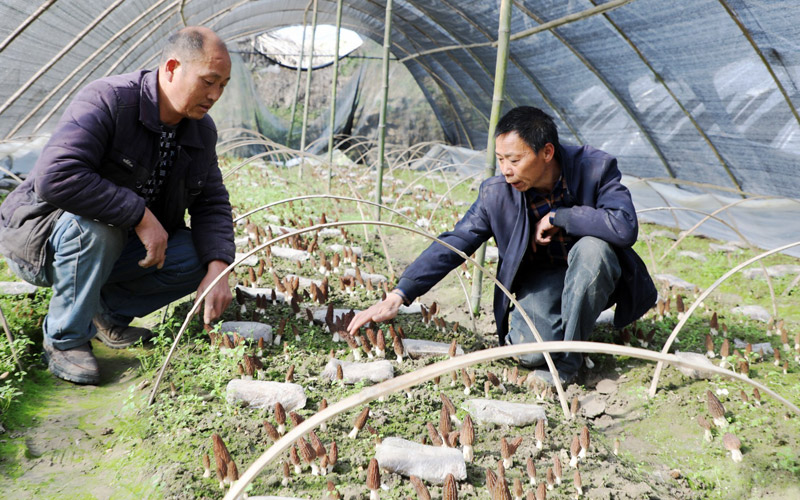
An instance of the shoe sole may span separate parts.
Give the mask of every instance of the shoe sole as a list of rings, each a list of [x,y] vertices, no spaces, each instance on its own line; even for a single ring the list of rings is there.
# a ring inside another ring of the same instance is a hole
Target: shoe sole
[[[50,358],[45,349],[44,353],[44,357],[47,362],[49,371],[55,376],[64,380],[80,384],[91,385],[97,385],[100,379],[99,374],[95,376],[87,376],[83,377],[72,374],[62,370],[52,363]]]
[[[96,334],[96,338],[102,342],[106,346],[113,349],[123,349],[132,346],[141,339],[144,342],[148,340],[154,336],[153,334],[143,336],[132,341],[126,341],[114,340],[110,338],[98,329]]]

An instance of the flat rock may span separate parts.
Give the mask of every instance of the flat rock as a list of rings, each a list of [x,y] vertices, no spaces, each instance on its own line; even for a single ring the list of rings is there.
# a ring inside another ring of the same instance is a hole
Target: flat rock
[[[770,342],[751,344],[752,352],[761,352],[765,356],[769,356],[774,354],[774,349]],[[734,347],[738,349],[745,349],[747,344],[746,342],[740,339],[736,338],[733,342],[734,342]]]
[[[603,394],[612,394],[617,391],[618,386],[616,382],[610,379],[605,378],[599,381],[596,385],[595,389],[598,393]]]
[[[466,480],[466,466],[461,449],[426,445],[394,437],[386,437],[377,448],[375,457],[382,469],[408,477],[413,475],[433,484],[443,484],[448,474],[452,474],[456,480]]]
[[[287,247],[277,246],[271,246],[271,256],[289,260],[303,262],[310,258],[309,252],[303,250],[299,250]]]
[[[272,343],[273,339],[273,330],[272,326],[258,322],[244,321],[226,321],[221,324],[220,329],[221,332],[230,334],[235,333],[242,337],[256,341],[263,338],[265,343]]]
[[[788,275],[795,275],[800,274],[800,265],[787,265],[777,265],[766,267],[766,273],[772,278],[779,278]],[[743,276],[749,279],[759,278],[763,278],[765,275],[763,268],[757,267],[759,268],[753,268],[747,269],[742,272]]]
[[[40,288],[34,285],[24,282],[0,282],[0,295],[21,295],[32,294],[36,292]]]
[[[580,411],[588,418],[592,419],[602,415],[605,411],[606,405],[603,399],[594,394],[590,394],[581,399],[580,400]]]
[[[707,262],[707,257],[700,253],[688,250],[684,250],[677,253],[678,256],[690,258],[696,261],[701,262]]]
[[[393,378],[393,366],[391,362],[387,360],[383,360],[361,363],[356,363],[334,359],[330,359],[322,372],[322,376],[332,380],[336,379],[337,366],[341,364],[343,373],[343,379],[346,384],[354,384],[363,381],[369,381],[374,383],[378,383]]]
[[[520,427],[535,423],[539,419],[547,419],[544,408],[538,405],[511,402],[487,399],[472,399],[464,402],[462,406],[472,417],[479,424],[491,423],[501,425],[506,425]]]
[[[712,362],[704,354],[689,352],[681,352],[679,351],[674,354],[679,358],[702,366],[714,366]],[[709,379],[713,377],[714,373],[710,371],[678,365],[674,367],[686,376],[693,379]]]
[[[772,316],[766,309],[761,306],[755,305],[746,305],[732,308],[732,312],[735,313],[745,315],[751,319],[761,321],[767,323]]]
[[[358,246],[346,246],[339,244],[332,244],[328,246],[328,250],[335,252],[342,252],[345,248],[349,248],[356,256],[360,257],[363,255],[363,251],[362,247]]]
[[[257,380],[232,379],[228,384],[226,390],[226,399],[229,404],[236,404],[240,402],[246,402],[250,408],[273,408],[276,402],[280,402],[286,411],[304,408],[307,400],[303,387],[297,384]]]
[[[654,279],[665,283],[669,286],[674,288],[678,288],[686,290],[694,290],[696,285],[688,282],[682,279],[672,275],[668,274],[654,274]]]
[[[338,237],[342,236],[341,230],[337,228],[327,228],[319,230],[319,235],[324,238],[329,238]]]
[[[416,359],[434,356],[444,356],[448,355],[450,344],[425,340],[415,339],[409,339],[407,338],[402,340],[403,346],[405,351],[411,358]],[[464,353],[462,346],[457,346],[456,351],[456,355],[463,355]]]
[[[657,237],[666,238],[674,241],[678,239],[678,236],[674,233],[668,230],[660,229],[661,230],[656,230],[649,233],[649,235],[653,237]]]
[[[258,258],[255,253],[241,261],[238,265],[245,266],[254,267],[258,265]],[[238,261],[243,258],[246,253],[242,253],[236,252],[235,255],[235,261]]]
[[[709,250],[716,252],[733,253],[737,253],[741,251],[740,247],[731,243],[721,244],[709,243]]]
[[[387,281],[386,276],[379,274],[375,274],[367,273],[362,271],[361,274],[363,280],[369,280],[375,283],[381,283]],[[355,276],[355,268],[347,268],[344,272],[344,276]]]

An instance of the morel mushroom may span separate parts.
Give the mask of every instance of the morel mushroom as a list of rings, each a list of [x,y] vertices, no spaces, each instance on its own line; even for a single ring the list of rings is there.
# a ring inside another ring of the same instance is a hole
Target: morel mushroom
[[[464,393],[466,395],[470,395],[471,392],[472,380],[467,371],[463,368],[462,367],[461,372],[462,380],[465,386]]]
[[[697,422],[700,427],[704,429],[704,441],[711,442],[712,440],[711,423],[706,420],[702,415],[697,415]]]
[[[545,483],[540,483],[537,489],[536,494],[536,500],[546,500],[546,487]]]
[[[547,489],[549,490],[553,490],[555,485],[555,477],[554,472],[552,467],[548,467],[546,471],[546,479]]]
[[[332,472],[337,462],[338,458],[338,447],[335,441],[332,441],[328,453],[328,457],[327,472]]]
[[[285,434],[286,430],[286,414],[283,406],[280,402],[276,402],[274,408],[275,416],[278,426],[277,430],[280,435]]]
[[[403,346],[401,338],[397,334],[393,338],[393,345],[394,351],[397,357],[397,362],[402,364],[403,360],[403,356],[405,352]]]
[[[619,438],[615,438],[613,446],[613,452],[616,457],[619,454],[620,442]]]
[[[448,407],[443,405],[443,406],[440,412],[439,430],[441,435],[445,440],[452,430],[451,425],[450,413]]]
[[[504,394],[508,391],[506,389],[499,379],[493,372],[489,371],[487,371],[487,378],[489,382],[491,382],[492,385],[496,387]]]
[[[297,448],[294,444],[290,449],[290,459],[294,467],[294,471],[297,475],[301,474],[302,470],[301,464],[302,463],[298,454]]]
[[[354,439],[357,437],[358,433],[364,426],[368,417],[370,411],[368,406],[366,406],[357,417],[354,423],[354,426],[348,436],[349,438]]]
[[[290,474],[290,470],[289,463],[283,460],[282,465],[282,473],[283,477],[281,483],[282,486],[287,486],[289,482]]]
[[[455,479],[453,475],[450,473],[446,476],[442,492],[442,496],[443,500],[457,500],[457,488]]]
[[[203,456],[202,462],[204,470],[204,472],[202,476],[203,478],[207,478],[211,476],[210,461],[209,455],[206,452]]]
[[[580,406],[579,399],[578,401],[577,395],[573,397],[570,408],[570,414],[572,418],[575,418],[579,410]]]
[[[472,420],[469,414],[467,414],[464,419],[459,436],[462,447],[463,455],[465,462],[472,462],[474,457],[473,447],[474,441],[474,428]]]
[[[367,477],[366,482],[367,486],[370,491],[370,500],[379,500],[380,478],[380,474],[378,462],[375,458],[372,458],[367,469]]]
[[[582,485],[582,481],[581,476],[579,470],[576,470],[574,474],[574,486],[576,490],[577,494],[578,497],[582,496],[583,492]]]
[[[522,500],[524,493],[521,481],[517,476],[513,480],[514,499],[517,500]]]
[[[213,433],[212,438],[213,448],[215,459],[218,477],[221,477],[221,487],[227,482],[227,466],[228,462],[232,461],[232,458],[219,434]]]
[[[238,470],[233,460],[230,460],[227,465],[227,481],[233,488],[233,485],[239,478]]]
[[[722,428],[726,427],[728,423],[725,417],[725,411],[724,407],[717,397],[709,390],[707,390],[707,404],[708,410],[712,417],[715,425]]]
[[[431,422],[427,422],[426,425],[431,443],[435,446],[443,446],[443,441],[440,437],[435,427]]]
[[[323,398],[320,403],[318,411],[322,411],[326,409],[328,406],[327,399]],[[327,431],[327,422],[324,422],[320,424],[320,429],[323,433]]]
[[[716,354],[715,355],[714,349],[714,345],[712,337],[710,334],[706,334],[705,339],[706,356],[709,358],[714,358]]]
[[[580,450],[579,454],[579,458],[585,459],[587,453],[590,445],[590,441],[589,430],[585,424],[581,430],[580,437],[581,452]]]
[[[521,444],[523,438],[519,436],[509,443],[504,436],[501,440],[501,453],[503,460],[503,465],[505,468],[509,468],[513,467],[513,455]]]
[[[726,433],[723,437],[723,444],[725,448],[731,452],[731,456],[734,462],[741,462],[743,458],[740,448],[741,448],[741,441],[734,435],[730,433]]]
[[[559,457],[556,453],[553,456],[553,472],[556,480],[556,484],[560,485],[562,481],[562,477],[563,473],[562,465]]]
[[[319,476],[319,469],[315,462],[316,457],[316,453],[311,445],[301,437],[298,439],[297,444],[303,459],[311,468],[312,474],[314,476]]]
[[[526,461],[526,471],[529,477],[529,481],[530,485],[537,485],[536,474],[536,468],[533,459],[530,455]]]
[[[419,500],[431,500],[431,496],[428,489],[419,477],[411,475],[409,479],[418,495]]]
[[[572,468],[576,468],[578,464],[580,450],[581,450],[580,440],[578,435],[574,435],[570,448],[570,459],[569,466]]]
[[[544,419],[538,419],[535,429],[535,441],[536,439],[535,445],[538,450],[542,450],[543,446],[543,442],[545,438],[545,432]]]

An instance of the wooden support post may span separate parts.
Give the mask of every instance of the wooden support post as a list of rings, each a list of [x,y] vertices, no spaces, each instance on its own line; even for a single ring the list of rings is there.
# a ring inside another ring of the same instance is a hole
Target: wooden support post
[[[386,121],[389,81],[389,63],[391,40],[392,0],[387,0],[386,6],[384,39],[383,46],[382,75],[383,79],[382,100],[379,120],[378,153],[376,173],[376,203],[382,204],[382,194],[383,174],[385,166],[385,143]],[[376,220],[380,220],[380,205],[376,209]]]

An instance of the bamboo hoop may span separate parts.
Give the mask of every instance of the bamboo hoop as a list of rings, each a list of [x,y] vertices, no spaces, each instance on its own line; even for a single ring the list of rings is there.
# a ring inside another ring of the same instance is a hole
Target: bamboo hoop
[[[768,387],[745,376],[716,366],[701,365],[672,355],[648,350],[611,344],[581,341],[551,341],[540,343],[531,343],[498,347],[478,351],[441,361],[363,389],[359,392],[333,404],[309,417],[278,440],[257,459],[248,468],[231,487],[223,500],[235,500],[265,467],[301,437],[336,416],[380,397],[394,393],[456,370],[477,364],[529,353],[573,352],[607,354],[619,356],[627,356],[708,371],[744,382],[771,396],[800,416],[800,409]]]
[[[16,351],[13,344],[13,336],[10,330],[8,323],[1,307],[0,308],[0,319],[2,322],[3,328],[9,343],[9,348],[14,359],[21,373],[25,371],[23,366],[17,355]]]
[[[308,232],[333,227],[366,224],[371,225],[391,227],[415,233],[430,239],[444,246],[454,252],[462,258],[471,262],[477,267],[486,272],[474,259],[447,243],[421,230],[383,221],[343,221],[334,223],[320,224],[305,228],[279,236],[259,245],[243,255],[236,261],[232,263],[213,280],[202,294],[198,295],[175,338],[173,343],[158,374],[148,401],[148,405],[152,405],[165,372],[181,338],[191,319],[198,310],[199,306],[210,290],[240,262],[263,249],[287,238]],[[564,390],[560,380],[558,372],[549,353],[544,352],[544,358],[554,382],[562,409],[567,420],[571,419],[569,408]],[[495,276],[485,273],[507,297],[510,301],[520,312],[524,320],[538,343],[544,342],[532,321],[516,299]]]
[[[677,336],[692,314],[708,295],[722,283],[741,269],[768,256],[785,250],[795,246],[800,245],[800,241],[781,246],[758,255],[734,267],[718,279],[701,294],[692,304],[675,327],[666,342],[662,350],[662,354],[666,354]],[[649,395],[651,398],[655,396],[661,371],[663,368],[663,362],[659,361],[654,372],[653,379],[649,391]]]

